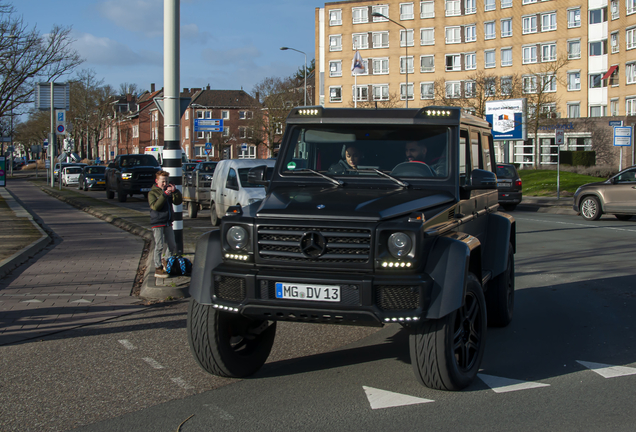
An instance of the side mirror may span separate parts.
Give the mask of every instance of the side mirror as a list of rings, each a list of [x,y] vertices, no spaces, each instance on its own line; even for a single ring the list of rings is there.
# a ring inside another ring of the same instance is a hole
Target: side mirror
[[[617,181],[616,177],[613,177],[609,179],[610,184],[616,184],[617,182]]]
[[[248,173],[248,182],[252,184],[258,185],[262,185],[266,186],[270,184],[266,177],[267,173],[267,165],[261,165],[251,169]]]
[[[469,183],[463,188],[466,190],[494,189],[498,188],[497,187],[497,178],[495,173],[488,171],[480,169],[473,169],[470,175],[470,179]]]

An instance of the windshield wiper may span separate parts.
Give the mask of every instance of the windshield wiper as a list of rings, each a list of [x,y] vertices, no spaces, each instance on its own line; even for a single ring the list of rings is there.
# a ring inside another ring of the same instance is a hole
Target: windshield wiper
[[[410,184],[395,177],[390,175],[383,172],[378,169],[361,169],[358,171],[363,172],[374,172],[382,176],[390,179],[396,183],[404,188],[409,188]]]
[[[295,169],[294,172],[306,171],[315,174],[328,180],[338,187],[342,187],[344,186],[344,182],[321,173],[312,169],[306,168],[301,168],[299,169]]]

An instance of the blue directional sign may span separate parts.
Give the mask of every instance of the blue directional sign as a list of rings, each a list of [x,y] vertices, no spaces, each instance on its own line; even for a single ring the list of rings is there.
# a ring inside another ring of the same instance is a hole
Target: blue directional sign
[[[622,127],[614,126],[614,146],[631,146],[632,130],[631,126]]]
[[[194,132],[223,132],[223,119],[194,119]]]

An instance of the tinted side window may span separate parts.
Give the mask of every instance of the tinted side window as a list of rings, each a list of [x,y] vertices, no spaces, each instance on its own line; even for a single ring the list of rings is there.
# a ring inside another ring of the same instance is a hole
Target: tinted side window
[[[237,175],[236,171],[232,168],[231,168],[228,173],[227,179],[226,182],[226,186],[227,188],[238,189],[238,184]]]

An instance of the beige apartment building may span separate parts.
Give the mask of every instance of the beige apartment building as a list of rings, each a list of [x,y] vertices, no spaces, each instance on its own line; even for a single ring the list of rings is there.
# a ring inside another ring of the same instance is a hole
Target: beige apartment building
[[[553,77],[546,77],[552,97],[551,102],[537,108],[553,122],[539,129],[540,154],[536,155],[533,136],[524,141],[499,142],[497,160],[531,165],[537,157],[540,164],[555,164],[558,150],[554,137],[554,129],[565,129],[564,150],[597,150],[597,162],[618,164],[618,150],[613,148],[611,120],[622,120],[626,126],[636,121],[636,96],[636,0],[433,0],[415,1],[393,0],[381,1],[351,0],[325,3],[324,7],[316,9],[316,103],[328,107],[348,107],[360,104],[391,101],[399,106],[419,107],[439,103],[440,95],[448,99],[470,98],[474,93],[474,77],[480,73],[495,77],[498,81],[492,92],[505,93],[512,84],[512,76],[519,79],[522,95],[536,93],[537,70],[549,71],[552,64],[565,63]],[[355,78],[350,71],[355,50],[360,52],[367,70]],[[632,164],[632,150],[624,151],[623,166]],[[505,95],[492,93],[490,99],[506,99]]]

